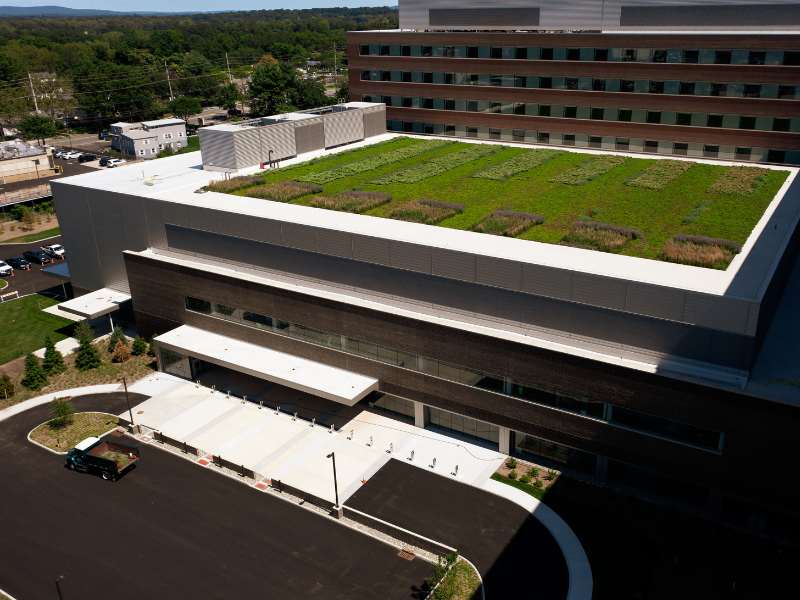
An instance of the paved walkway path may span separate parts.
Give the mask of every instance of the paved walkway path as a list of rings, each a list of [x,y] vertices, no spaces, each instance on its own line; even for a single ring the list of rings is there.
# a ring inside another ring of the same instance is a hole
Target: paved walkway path
[[[331,462],[327,455],[335,451],[339,501],[344,502],[392,457],[408,459],[414,451],[413,465],[426,468],[436,459],[436,472],[476,486],[482,485],[505,459],[497,452],[416,427],[410,422],[398,420],[360,406],[344,407],[281,387],[269,388],[261,397],[265,407],[228,396],[223,390],[214,391],[159,372],[129,387],[130,391],[152,396],[146,401],[132,409],[136,423],[158,430],[169,437],[201,449],[206,453],[217,456],[330,501],[335,501]],[[119,416],[127,420],[127,412]]]

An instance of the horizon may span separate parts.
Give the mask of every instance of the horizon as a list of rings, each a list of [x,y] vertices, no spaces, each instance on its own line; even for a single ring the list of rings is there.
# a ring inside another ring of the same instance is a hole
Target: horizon
[[[183,13],[190,14],[208,13],[243,12],[255,10],[278,10],[287,8],[282,3],[274,2],[244,2],[231,9],[221,9],[218,2],[213,2],[209,0],[180,0],[170,3],[172,10],[165,12],[163,2],[156,0],[142,0],[138,2],[135,10],[126,10],[121,7],[109,7],[107,3],[96,0],[77,0],[70,5],[57,4],[50,0],[32,0],[24,6],[10,5],[1,5],[0,9],[5,8],[31,9],[39,7],[56,7],[74,10],[93,10],[137,14],[148,12],[167,14]],[[300,0],[295,2],[290,10],[321,8],[350,8],[392,6],[389,2],[382,2],[374,0],[332,0],[328,2],[307,0]],[[396,0],[393,6],[397,6]]]

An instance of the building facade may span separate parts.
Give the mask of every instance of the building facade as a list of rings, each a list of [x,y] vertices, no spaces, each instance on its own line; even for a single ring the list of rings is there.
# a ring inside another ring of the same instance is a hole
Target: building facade
[[[137,123],[116,123],[111,126],[112,149],[134,158],[155,158],[158,153],[169,147],[175,152],[187,146],[186,124],[182,119],[164,119]]]
[[[38,179],[52,176],[58,173],[59,169],[55,165],[50,148],[35,147],[19,142],[11,142],[0,145],[0,182],[4,184],[25,181],[34,181]]]
[[[434,17],[420,16],[419,2],[400,2],[401,31],[348,32],[350,92],[353,99],[387,104],[387,128],[395,131],[677,155],[800,165],[800,36],[794,17],[770,35],[741,31],[746,24],[716,28],[713,35],[701,34],[684,24],[681,32],[665,33],[678,27],[633,26],[621,28],[584,26],[609,32],[518,32],[523,26],[474,23],[432,26],[441,13],[456,24],[462,13],[449,2],[427,3]],[[580,24],[563,15],[549,29],[583,29]],[[783,5],[775,14],[798,13],[796,5]],[[489,18],[479,11],[464,8],[470,19]],[[573,9],[592,8],[593,2],[576,2]],[[750,9],[736,8],[743,16]],[[495,31],[502,28],[518,30],[513,32]]]

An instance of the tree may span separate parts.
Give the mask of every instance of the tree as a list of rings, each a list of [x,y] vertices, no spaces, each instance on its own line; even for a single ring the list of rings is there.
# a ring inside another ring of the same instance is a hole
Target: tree
[[[117,342],[121,341],[125,345],[127,346],[127,339],[123,331],[119,326],[115,326],[109,338],[108,345],[108,352],[110,353],[114,352]]]
[[[199,99],[183,96],[177,98],[168,104],[167,107],[173,115],[186,121],[194,115],[200,113],[202,110]]]
[[[294,87],[288,91],[288,96],[292,105],[298,109],[303,110],[325,106],[331,103],[332,99],[326,96],[324,86],[320,80],[316,79],[298,79],[295,80]]]
[[[48,116],[29,115],[23,118],[19,123],[17,127],[21,135],[25,139],[35,139],[43,142],[44,139],[54,137],[58,132],[56,128]]]
[[[46,348],[44,357],[43,366],[46,372],[52,375],[65,371],[67,367],[65,366],[63,355],[55,348],[55,344],[52,340],[49,334],[46,335],[45,348]]]
[[[25,208],[22,214],[21,221],[24,227],[28,229],[32,229],[36,223],[36,218],[32,210],[28,208]]]
[[[114,360],[123,363],[130,359],[130,351],[127,345],[122,340],[118,340],[114,347]]]
[[[50,418],[49,425],[53,428],[61,428],[72,423],[75,411],[74,407],[70,401],[55,397],[49,404],[50,414]]]
[[[147,355],[151,357],[156,357],[154,341],[156,334],[152,334],[148,350]]]
[[[295,87],[296,72],[289,64],[283,63],[277,66],[270,63],[255,68],[249,87],[251,99],[252,112],[256,114],[272,115],[287,111],[291,107],[287,101],[287,92]]]
[[[2,394],[2,397],[6,399],[13,396],[16,390],[13,382],[9,375],[4,371],[0,377],[0,394]]]
[[[158,158],[165,158],[171,156],[173,156],[175,153],[171,145],[167,145],[164,149],[158,152],[157,157]]]
[[[349,89],[349,79],[344,79],[339,85],[337,90],[336,97],[338,101],[343,102],[350,102]]]
[[[234,83],[229,83],[229,84],[222,86],[219,90],[215,99],[215,102],[220,106],[227,109],[232,109],[236,108],[236,102],[240,101],[242,97],[238,86]]]
[[[93,330],[84,320],[77,325],[75,336],[79,342],[79,346],[76,354],[75,365],[79,371],[84,371],[98,367],[102,362],[100,352],[94,343],[94,337]]]
[[[140,356],[144,355],[147,351],[147,343],[142,337],[137,335],[133,342],[132,347],[132,354],[135,356]]]
[[[25,359],[25,368],[24,377],[22,381],[23,386],[30,390],[37,391],[46,385],[47,381],[46,373],[39,362],[39,358],[32,352],[29,352]]]

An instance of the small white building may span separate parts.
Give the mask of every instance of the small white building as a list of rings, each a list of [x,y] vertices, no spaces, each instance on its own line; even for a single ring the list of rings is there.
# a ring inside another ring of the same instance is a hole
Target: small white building
[[[170,146],[176,152],[186,146],[186,126],[184,120],[172,118],[136,123],[116,123],[111,126],[112,149],[135,158],[155,158],[159,152]]]

